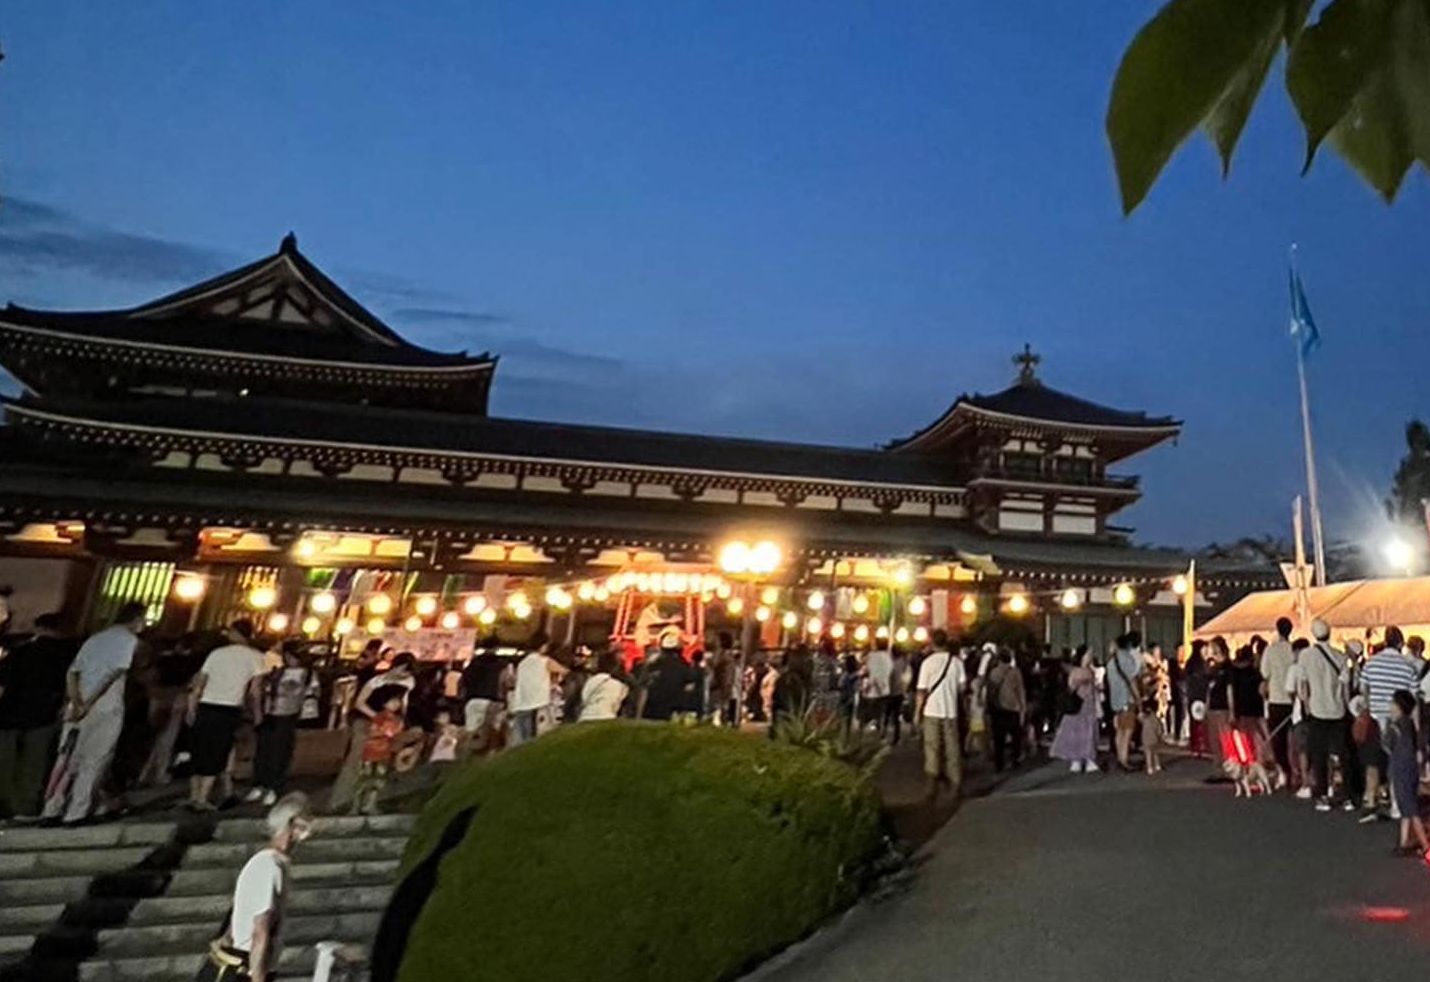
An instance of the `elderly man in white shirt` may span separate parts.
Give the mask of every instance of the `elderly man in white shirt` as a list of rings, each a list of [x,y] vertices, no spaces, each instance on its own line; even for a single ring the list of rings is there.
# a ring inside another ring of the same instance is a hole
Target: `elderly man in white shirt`
[[[56,774],[51,777],[53,792],[44,804],[43,819],[73,826],[89,818],[95,797],[111,763],[122,731],[124,712],[124,682],[146,620],[146,606],[132,601],[120,609],[113,625],[92,635],[82,646],[70,668],[64,730]]]

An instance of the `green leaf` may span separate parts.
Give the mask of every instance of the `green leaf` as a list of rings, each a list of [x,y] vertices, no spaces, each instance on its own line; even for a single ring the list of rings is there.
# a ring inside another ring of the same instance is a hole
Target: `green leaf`
[[[1257,57],[1268,30],[1276,30],[1283,21],[1283,0],[1170,0],[1136,36],[1123,57],[1113,84],[1105,126],[1113,154],[1125,213],[1130,213],[1143,199],[1172,154],[1219,103],[1245,67]]]
[[[1403,110],[1407,136],[1413,153],[1425,166],[1430,167],[1430,0],[1407,0],[1402,6],[1395,27],[1395,55],[1393,61],[1396,85]]]
[[[1354,98],[1348,111],[1331,132],[1331,140],[1336,149],[1388,203],[1393,200],[1407,171],[1415,160],[1404,120],[1404,109],[1392,71],[1388,65],[1370,80]]]
[[[1316,24],[1302,32],[1291,50],[1286,73],[1287,87],[1307,133],[1307,147],[1302,173],[1309,169],[1319,145],[1349,110],[1353,101],[1388,58],[1394,0],[1334,0],[1323,12]]]
[[[1255,53],[1237,73],[1230,86],[1205,121],[1204,127],[1219,152],[1223,179],[1229,174],[1233,152],[1265,80],[1282,40],[1282,22],[1279,18],[1270,24]]]
[[[1294,44],[1302,31],[1313,5],[1313,0],[1287,0],[1283,30],[1285,40],[1288,46]]]

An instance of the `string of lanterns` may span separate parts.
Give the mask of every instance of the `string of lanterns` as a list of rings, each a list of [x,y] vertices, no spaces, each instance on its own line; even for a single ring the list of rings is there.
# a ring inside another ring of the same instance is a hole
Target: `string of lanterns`
[[[628,591],[659,596],[697,594],[706,603],[721,601],[728,616],[744,616],[746,602],[723,576],[714,573],[669,571],[643,572],[628,570],[603,578],[548,586],[544,594],[545,605],[555,612],[570,612],[578,603],[604,605],[617,593]],[[761,625],[776,621],[786,632],[800,630],[810,636],[868,642],[871,633],[869,624],[846,624],[844,620],[827,620],[831,597],[823,588],[811,588],[803,600],[809,615],[802,621],[796,610],[779,608],[783,592],[795,593],[795,588],[767,585],[760,589],[753,617]],[[465,617],[486,628],[495,624],[501,615],[484,593],[463,595],[455,609],[446,609],[436,594],[416,595],[401,627],[415,632],[434,623],[445,630],[459,630]],[[346,612],[332,620],[341,605],[337,594],[324,589],[309,596],[298,628],[307,636],[318,635],[331,620],[331,633],[342,637],[357,629],[356,615]],[[1063,586],[1052,590],[1034,591],[1019,588],[996,599],[1004,613],[1018,618],[1032,611],[1035,598],[1044,598],[1070,614],[1089,601],[1089,588]],[[1191,587],[1185,574],[1168,579],[1126,580],[1111,587],[1110,602],[1121,609],[1134,607],[1146,588],[1155,584],[1183,598]],[[278,588],[269,583],[252,586],[246,598],[248,608],[265,615],[265,626],[273,633],[287,632],[295,618],[282,611],[267,613],[278,603]],[[366,610],[365,630],[371,635],[385,632],[398,603],[389,592],[369,594],[357,608]],[[207,586],[204,575],[183,571],[175,576],[171,591],[181,602],[194,603],[201,599]],[[857,589],[840,599],[855,620],[876,617],[870,595],[879,588]],[[503,612],[517,621],[530,619],[535,607],[525,591],[515,590],[504,597]],[[929,597],[915,593],[901,607],[914,620],[923,619],[931,610]],[[925,641],[929,631],[922,625],[893,628],[895,640]],[[969,591],[960,598],[958,610],[971,619],[980,613],[980,595]],[[895,586],[912,586],[912,570],[899,566],[889,575]],[[873,636],[885,641],[891,627],[881,624],[874,629]],[[888,598],[897,604],[897,589]],[[749,563],[757,563],[752,550]]]

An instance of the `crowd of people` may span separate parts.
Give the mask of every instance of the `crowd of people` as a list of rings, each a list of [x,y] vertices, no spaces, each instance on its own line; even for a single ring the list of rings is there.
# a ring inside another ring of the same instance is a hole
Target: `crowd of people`
[[[1271,640],[1256,635],[1234,651],[1223,637],[1199,640],[1167,659],[1156,645],[1144,648],[1137,633],[1124,634],[1101,660],[1083,647],[1066,659],[1062,711],[1049,752],[1079,774],[1100,770],[1099,734],[1110,729],[1108,764],[1132,771],[1136,753],[1148,774],[1160,770],[1163,751],[1173,745],[1217,765],[1211,780],[1235,783],[1240,794],[1288,792],[1323,813],[1337,809],[1358,814],[1360,822],[1398,821],[1397,851],[1414,856],[1430,854],[1430,843],[1419,811],[1419,786],[1430,777],[1426,751],[1430,717],[1430,661],[1426,661],[1425,642],[1392,626],[1340,645],[1332,642],[1330,625],[1317,618],[1310,626],[1310,637],[1295,637],[1291,619],[1278,620]]]
[[[1361,820],[1404,819],[1403,846],[1430,850],[1414,804],[1425,753],[1425,707],[1430,698],[1423,641],[1388,627],[1378,644],[1332,645],[1326,624],[1314,622],[1309,638],[1294,638],[1290,620],[1279,621],[1270,641],[1255,637],[1234,652],[1220,637],[1168,654],[1131,631],[1100,654],[1084,646],[1055,655],[1047,646],[953,645],[942,630],[917,647],[878,645],[869,650],[840,651],[831,639],[743,656],[729,633],[715,635],[708,650],[690,648],[675,630],[635,657],[618,645],[595,651],[558,645],[539,634],[518,649],[483,640],[467,658],[426,662],[372,640],[354,661],[314,655],[301,639],[261,639],[247,620],[167,645],[145,641],[144,607],[132,603],[80,645],[62,635],[55,615],[37,617],[32,634],[7,646],[0,660],[0,818],[72,825],[123,812],[133,790],[188,779],[185,807],[200,813],[244,802],[271,806],[288,791],[299,732],[305,727],[345,729],[345,750],[325,802],[329,810],[373,811],[393,774],[521,745],[562,724],[624,717],[767,729],[776,736],[786,721],[806,717],[899,743],[910,725],[922,742],[928,796],[961,787],[964,759],[981,753],[998,772],[1044,752],[1082,775],[1113,767],[1156,774],[1169,747],[1212,760],[1225,780],[1311,799],[1318,810],[1360,810]],[[242,798],[234,781],[240,745],[252,778]]]

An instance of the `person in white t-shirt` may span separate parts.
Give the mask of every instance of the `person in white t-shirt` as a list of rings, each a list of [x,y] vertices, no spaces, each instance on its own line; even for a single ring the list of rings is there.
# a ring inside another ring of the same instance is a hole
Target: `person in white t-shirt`
[[[914,721],[922,733],[928,802],[932,805],[937,799],[940,783],[946,783],[952,794],[957,795],[961,786],[962,774],[962,755],[958,724],[962,698],[967,682],[963,662],[949,650],[947,633],[940,628],[932,634],[932,652],[921,662],[917,681]]]
[[[64,730],[60,739],[60,755],[49,783],[52,790],[44,805],[43,818],[76,825],[89,817],[94,800],[112,760],[123,728],[125,679],[146,620],[146,606],[132,601],[120,610],[113,625],[92,635],[81,647],[69,671],[67,683],[68,694]]]
[[[552,685],[566,675],[566,669],[547,654],[550,642],[543,634],[533,638],[533,648],[517,665],[515,686],[510,699],[511,723],[509,746],[515,747],[534,738],[537,734],[536,723],[537,712],[550,705],[552,698]]]
[[[615,677],[619,665],[615,652],[605,651],[599,658],[596,672],[582,686],[579,721],[615,719],[622,705],[629,693],[629,686]]]
[[[891,677],[893,669],[892,656],[887,647],[873,649],[867,653],[863,668],[863,683],[861,687],[861,722],[866,725],[872,722],[883,728],[891,690]]]
[[[187,805],[191,811],[212,811],[215,807],[209,798],[216,780],[221,778],[222,801],[233,798],[231,758],[235,737],[245,705],[253,707],[255,719],[259,714],[254,697],[254,680],[264,673],[264,655],[250,645],[254,628],[249,620],[234,621],[226,633],[229,643],[212,650],[192,682],[188,714],[190,750],[193,773],[190,779],[190,795]]]
[[[290,880],[291,851],[310,834],[313,821],[307,796],[295,791],[281,798],[267,813],[266,824],[270,837],[266,847],[250,857],[240,873],[234,888],[231,913],[223,935],[211,949],[197,977],[202,982],[231,977],[224,969],[237,968],[244,979],[265,980],[274,974],[282,953],[282,927]]]

